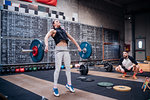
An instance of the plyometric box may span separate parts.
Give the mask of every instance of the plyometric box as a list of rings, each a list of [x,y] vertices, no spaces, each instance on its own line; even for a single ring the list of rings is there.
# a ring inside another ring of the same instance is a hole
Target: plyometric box
[[[141,63],[137,64],[140,66],[140,70],[141,69],[145,72],[150,72],[150,61],[149,63],[145,64],[147,63]]]

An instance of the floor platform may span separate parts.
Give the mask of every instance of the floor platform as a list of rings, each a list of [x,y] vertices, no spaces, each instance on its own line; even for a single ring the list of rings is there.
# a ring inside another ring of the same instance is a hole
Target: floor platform
[[[90,70],[88,75],[84,77],[90,78],[96,80],[92,82],[83,82],[77,79],[80,75],[77,69],[72,69],[72,83],[76,91],[75,93],[71,93],[65,88],[66,80],[65,70],[61,70],[59,78],[58,83],[59,94],[60,92],[60,97],[55,97],[52,90],[53,86],[53,76],[54,70],[42,71],[26,72],[17,74],[7,75],[1,75],[0,78],[0,93],[4,94],[4,95],[8,96],[8,100],[42,100],[42,96],[49,100],[77,100],[96,100],[100,99],[111,100],[128,100],[126,99],[133,100],[146,100],[150,99],[150,90],[146,90],[144,93],[141,87],[145,78],[146,77],[140,76],[139,75],[137,80],[132,79],[132,75],[129,75],[125,78],[121,78],[122,74],[110,72],[91,71]],[[114,84],[115,85],[123,85],[128,86],[132,88],[131,91],[127,92],[121,92],[113,90],[113,88],[109,88],[97,86],[98,81],[99,82],[110,82]]]

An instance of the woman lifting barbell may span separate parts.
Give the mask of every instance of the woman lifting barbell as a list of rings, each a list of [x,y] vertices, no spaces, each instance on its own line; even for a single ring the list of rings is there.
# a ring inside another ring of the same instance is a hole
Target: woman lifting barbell
[[[55,64],[54,79],[54,89],[53,87],[54,94],[55,96],[59,96],[59,94],[57,86],[58,79],[61,66],[62,62],[63,59],[66,68],[66,72],[67,80],[68,83],[66,84],[66,88],[70,90],[68,91],[74,92],[75,92],[75,91],[71,83],[71,75],[70,66],[71,60],[69,52],[67,48],[68,42],[69,41],[68,38],[75,44],[78,49],[79,52],[81,52],[81,48],[80,47],[73,37],[63,29],[60,27],[61,25],[59,21],[58,20],[54,20],[52,23],[53,29],[50,30],[46,35],[44,40],[45,44],[45,52],[48,52],[48,38],[51,36],[54,40],[56,45],[55,50]]]

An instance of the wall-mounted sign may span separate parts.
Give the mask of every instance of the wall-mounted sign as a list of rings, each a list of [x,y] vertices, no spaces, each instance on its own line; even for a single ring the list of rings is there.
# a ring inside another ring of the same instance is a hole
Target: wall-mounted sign
[[[22,1],[31,2],[32,4],[32,0],[19,0]]]
[[[130,52],[130,44],[125,44],[125,51]]]
[[[56,6],[57,4],[57,0],[35,0],[38,2],[50,5]]]

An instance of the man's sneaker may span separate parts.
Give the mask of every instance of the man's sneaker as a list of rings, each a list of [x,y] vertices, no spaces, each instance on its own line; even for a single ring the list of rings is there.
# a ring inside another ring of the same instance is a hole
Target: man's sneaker
[[[54,96],[58,97],[59,95],[58,89],[57,88],[53,88],[54,94]]]
[[[70,85],[66,84],[66,87],[69,91],[74,93],[75,91],[72,85]]]
[[[137,80],[136,79],[138,78],[134,75],[133,74],[133,79]]]
[[[125,78],[126,74],[127,75],[126,71],[122,76],[122,78]]]

